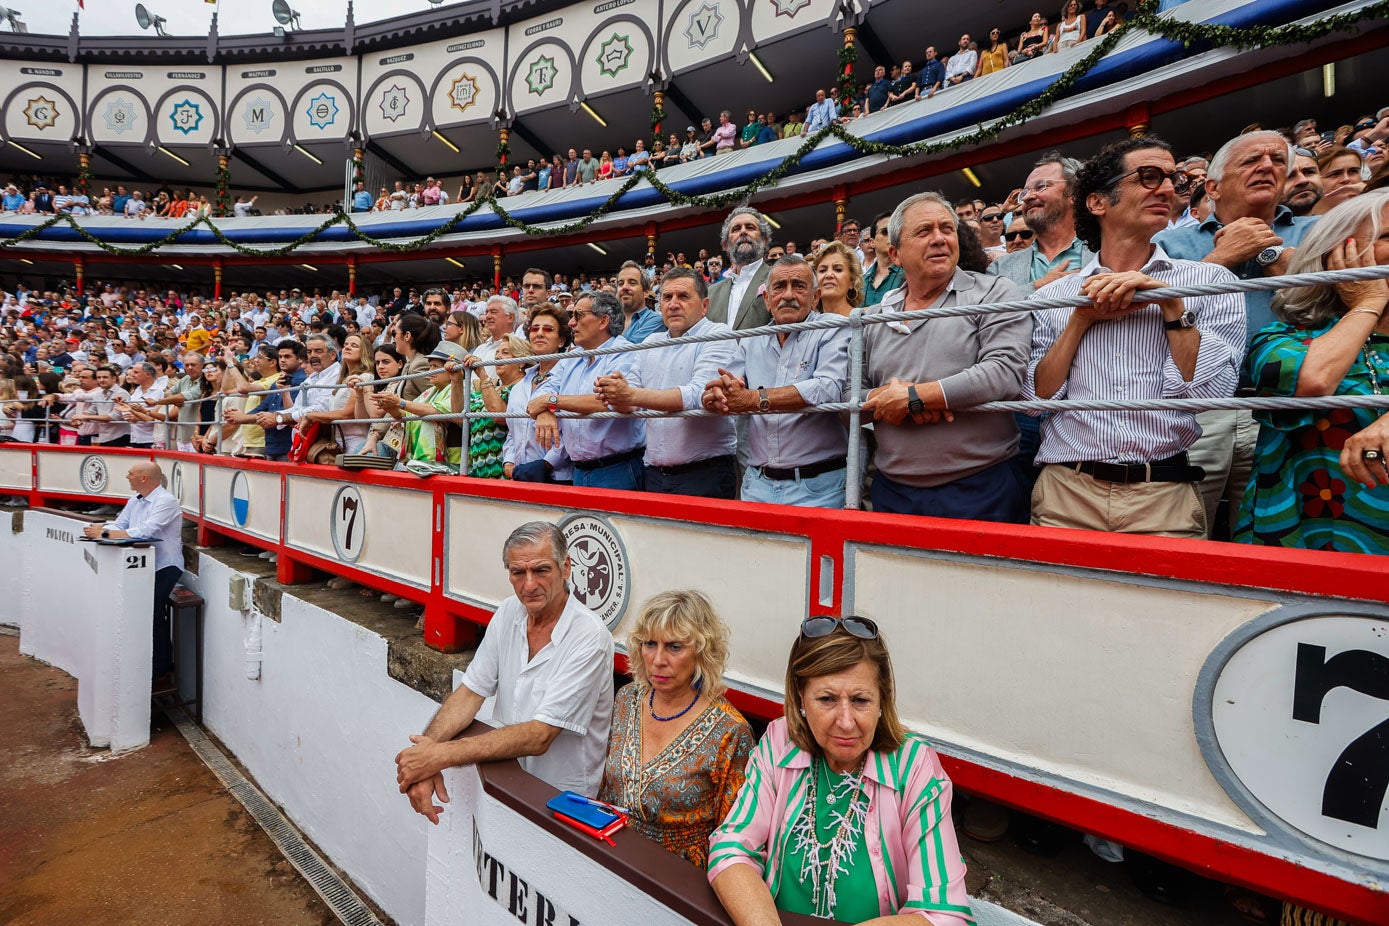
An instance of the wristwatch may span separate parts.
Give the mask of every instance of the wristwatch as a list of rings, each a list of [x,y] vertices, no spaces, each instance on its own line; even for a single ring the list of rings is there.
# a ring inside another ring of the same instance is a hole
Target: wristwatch
[[[559,395],[551,393],[547,398],[547,402],[550,412],[553,413],[557,412],[559,400]]]
[[[281,413],[277,413],[275,417],[276,423],[281,426],[285,424],[284,415]]]
[[[1272,265],[1277,261],[1286,248],[1282,246],[1271,246],[1261,251],[1255,258],[1256,262],[1262,267],[1268,267]]]
[[[907,389],[908,397],[908,412],[913,415],[921,414],[925,411],[923,402],[919,396],[916,388],[916,384],[910,384]]]
[[[759,397],[758,406],[759,413],[766,413],[770,411],[771,407],[771,403],[768,391],[765,387],[758,387],[757,392]]]
[[[1196,314],[1190,310],[1186,310],[1176,319],[1164,322],[1164,330],[1168,331],[1194,328],[1196,324]]]
[[[101,540],[109,539],[109,529],[104,527],[103,527],[101,531]]]

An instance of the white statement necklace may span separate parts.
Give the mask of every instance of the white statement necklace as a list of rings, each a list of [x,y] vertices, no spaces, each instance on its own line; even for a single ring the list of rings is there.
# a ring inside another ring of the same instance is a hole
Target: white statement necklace
[[[829,842],[820,842],[816,826],[818,781],[822,760],[816,759],[812,764],[806,799],[806,808],[792,829],[791,834],[795,840],[795,851],[802,853],[800,883],[810,882],[814,915],[823,918],[832,918],[837,902],[835,887],[838,876],[848,871],[854,862],[853,848],[862,833],[867,814],[867,802],[860,799],[864,791],[863,765],[857,773],[844,774],[838,783],[831,785],[826,796],[827,814],[836,829]],[[847,801],[843,810],[832,809],[841,800]]]

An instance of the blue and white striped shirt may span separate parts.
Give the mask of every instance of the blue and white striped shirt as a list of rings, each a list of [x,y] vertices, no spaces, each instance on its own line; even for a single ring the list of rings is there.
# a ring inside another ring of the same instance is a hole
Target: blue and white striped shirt
[[[1095,324],[1082,337],[1067,377],[1052,399],[1127,400],[1166,398],[1221,398],[1233,395],[1245,351],[1245,311],[1243,297],[1238,293],[1184,299],[1187,310],[1194,312],[1201,337],[1192,381],[1186,382],[1172,359],[1160,309],[1155,303],[1129,315]],[[1037,464],[1078,461],[1141,462],[1163,459],[1191,448],[1202,431],[1191,411],[1076,411],[1054,413],[1043,422]],[[1141,272],[1172,286],[1233,282],[1237,277],[1224,267],[1208,263],[1172,259],[1157,245]],[[1036,370],[1066,326],[1073,309],[1035,311],[1031,354],[1022,398],[1036,399]],[[1065,277],[1036,292],[1036,298],[1075,298],[1086,278],[1109,271],[1095,258],[1079,273]]]

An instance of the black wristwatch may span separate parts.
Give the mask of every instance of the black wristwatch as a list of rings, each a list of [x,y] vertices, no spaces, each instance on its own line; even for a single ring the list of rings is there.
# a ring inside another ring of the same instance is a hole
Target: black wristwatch
[[[1196,325],[1196,314],[1190,310],[1186,310],[1177,318],[1173,320],[1164,322],[1164,330],[1168,331],[1194,328]]]
[[[924,404],[919,395],[916,388],[916,384],[910,384],[907,389],[908,397],[908,410],[910,415],[915,415],[925,413]]]

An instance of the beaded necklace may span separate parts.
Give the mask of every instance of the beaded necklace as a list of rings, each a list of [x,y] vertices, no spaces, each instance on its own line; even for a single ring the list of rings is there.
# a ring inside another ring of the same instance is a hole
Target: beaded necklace
[[[803,854],[800,882],[810,881],[815,916],[830,919],[837,904],[835,886],[838,876],[848,871],[854,860],[853,848],[862,832],[867,814],[867,801],[859,800],[864,794],[865,783],[862,764],[857,773],[844,774],[837,784],[831,784],[829,768],[818,758],[813,761],[806,797],[806,808],[792,829],[796,851]],[[837,830],[828,842],[821,842],[816,830],[818,782],[823,768],[826,779],[826,802],[831,808],[842,798],[847,797],[847,804],[843,811],[827,809],[829,821],[837,823]]]
[[[690,711],[698,701],[701,695],[700,686],[695,686],[695,694],[693,700],[682,710],[672,715],[666,716],[661,716],[656,713],[654,706],[654,702],[655,688],[651,689],[648,701],[649,709],[652,718],[661,722],[667,722],[680,718]]]
[[[1371,343],[1374,337],[1373,332],[1366,342],[1361,354],[1370,373],[1370,383],[1373,394],[1378,395],[1384,394],[1384,388],[1389,387],[1389,359],[1382,356],[1377,349],[1372,348]]]

